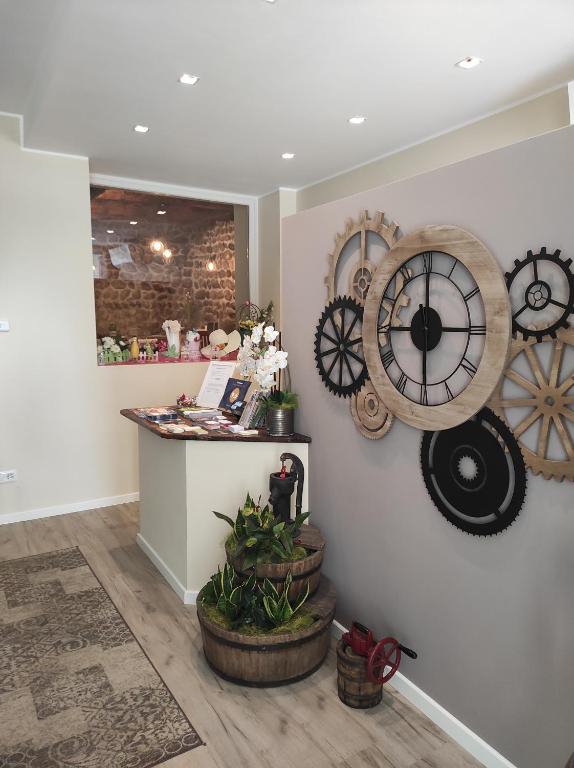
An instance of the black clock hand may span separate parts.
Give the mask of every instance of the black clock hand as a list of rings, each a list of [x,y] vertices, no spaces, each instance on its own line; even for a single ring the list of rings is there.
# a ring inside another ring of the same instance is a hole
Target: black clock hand
[[[427,382],[427,358],[428,336],[428,328],[426,311],[428,308],[428,296],[427,299],[427,307],[423,307],[422,304],[418,306],[423,315],[423,319],[424,341],[422,353],[423,353],[422,362],[422,383],[424,390],[426,390]],[[428,272],[427,277],[428,279]]]

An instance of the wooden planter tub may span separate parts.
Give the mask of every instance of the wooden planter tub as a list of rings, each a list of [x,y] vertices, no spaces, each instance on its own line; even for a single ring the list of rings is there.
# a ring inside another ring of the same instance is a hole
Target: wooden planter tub
[[[321,666],[329,649],[331,624],[334,616],[336,596],[335,589],[326,577],[322,577],[319,588],[315,594],[305,605],[306,610],[311,611],[317,618],[314,624],[296,632],[260,635],[246,635],[223,628],[209,620],[201,603],[201,592],[198,597],[197,612],[200,623],[205,657],[212,669],[222,677],[234,683],[259,687],[276,686],[295,682],[310,675]]]
[[[258,580],[269,579],[281,594],[285,580],[290,570],[293,580],[289,592],[289,598],[292,602],[305,590],[307,582],[309,582],[311,596],[318,590],[321,577],[321,568],[323,559],[325,542],[318,528],[310,525],[303,525],[298,540],[304,546],[314,550],[305,558],[291,562],[260,564],[256,566],[256,573]],[[226,543],[225,549],[228,563],[232,566],[237,573],[247,578],[252,572],[252,568],[242,569],[242,556],[235,557]]]

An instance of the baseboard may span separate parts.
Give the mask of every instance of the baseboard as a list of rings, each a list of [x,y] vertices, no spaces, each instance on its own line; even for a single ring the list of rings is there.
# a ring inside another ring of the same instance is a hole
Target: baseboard
[[[456,742],[487,768],[515,768],[514,765],[492,747],[401,673],[397,672],[392,679],[391,685],[411,703],[428,717]],[[334,620],[332,628],[332,633],[338,640],[347,629],[338,622]]]
[[[19,512],[0,515],[0,525],[22,522],[78,512],[86,511],[137,501],[139,500],[139,491],[121,495],[70,503],[61,505],[46,507]]]
[[[139,532],[135,538],[139,546],[156,567],[171,587],[182,600],[185,605],[195,605],[199,592],[194,590],[187,590],[170,568],[166,564],[156,551]]]

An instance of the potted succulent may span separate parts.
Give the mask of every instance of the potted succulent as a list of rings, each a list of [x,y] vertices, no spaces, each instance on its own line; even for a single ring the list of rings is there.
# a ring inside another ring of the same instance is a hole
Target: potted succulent
[[[324,549],[308,549],[301,544],[301,527],[310,513],[298,514],[292,522],[286,522],[275,516],[269,505],[261,508],[248,493],[243,507],[239,509],[235,520],[221,513],[214,511],[215,515],[229,524],[232,530],[224,545],[228,562],[241,577],[249,579],[253,573],[259,581],[266,579],[276,585],[278,592],[282,591],[289,574],[289,599],[295,599],[307,589],[313,594],[319,586]]]
[[[308,589],[295,600],[289,598],[290,574],[286,577],[284,590],[280,593],[271,581],[258,582],[254,573],[244,581],[228,563],[223,570],[214,575],[198,594],[197,613],[201,629],[204,653],[209,664],[218,674],[231,681],[249,685],[262,686],[277,685],[293,682],[309,675],[321,665],[329,651],[329,628],[333,619],[335,606],[334,588],[325,580],[316,596],[310,598]]]

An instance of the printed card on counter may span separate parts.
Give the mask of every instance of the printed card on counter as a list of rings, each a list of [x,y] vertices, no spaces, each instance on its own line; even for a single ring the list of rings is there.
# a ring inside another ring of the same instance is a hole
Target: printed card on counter
[[[218,408],[225,392],[228,381],[232,375],[237,365],[235,361],[211,361],[196,399],[197,405],[208,408]]]

